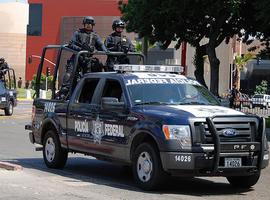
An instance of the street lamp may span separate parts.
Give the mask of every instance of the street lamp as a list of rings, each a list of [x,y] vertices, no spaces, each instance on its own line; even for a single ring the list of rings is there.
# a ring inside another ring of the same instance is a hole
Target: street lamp
[[[35,55],[30,55],[28,58],[28,62],[29,64],[32,63],[32,58],[36,58],[41,59],[41,56]],[[57,65],[53,62],[45,58],[43,59],[54,66],[55,66]]]

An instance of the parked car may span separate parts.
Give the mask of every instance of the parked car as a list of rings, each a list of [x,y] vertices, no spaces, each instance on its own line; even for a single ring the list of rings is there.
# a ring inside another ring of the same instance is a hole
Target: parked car
[[[256,107],[265,108],[267,109],[270,108],[270,95],[264,94],[257,94],[253,96],[251,100],[252,106],[252,108]]]
[[[235,107],[237,108],[241,108],[245,107],[252,108],[252,105],[250,97],[246,94],[242,93],[239,93],[239,94],[236,100],[235,101]]]

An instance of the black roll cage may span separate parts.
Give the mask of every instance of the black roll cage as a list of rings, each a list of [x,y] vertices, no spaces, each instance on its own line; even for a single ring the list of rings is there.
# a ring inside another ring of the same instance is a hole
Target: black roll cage
[[[72,89],[75,83],[74,77],[78,66],[78,62],[80,55],[88,53],[90,53],[91,52],[83,50],[81,51],[77,51],[70,48],[69,48],[67,44],[64,45],[49,45],[43,48],[42,54],[40,59],[40,63],[38,67],[36,78],[36,82],[35,87],[36,98],[39,98],[40,94],[40,82],[43,69],[44,62],[46,53],[47,50],[52,49],[58,50],[56,63],[54,69],[53,75],[52,94],[52,99],[55,99],[55,92],[56,90],[55,85],[57,77],[60,62],[63,49],[64,50],[73,53],[75,56],[76,54],[74,66],[71,79],[72,83],[68,95],[70,95]],[[145,62],[145,57],[143,54],[134,52],[122,53],[124,52],[111,52],[107,53],[103,51],[96,51],[91,53],[93,55],[99,55],[116,56],[127,55],[134,56],[138,56],[143,59],[142,60],[144,64]]]
[[[0,71],[3,73],[3,78],[4,78],[3,80],[6,88],[7,88],[6,75],[7,73],[8,81],[8,89],[12,89],[12,81],[13,81],[14,87],[15,90],[16,88],[16,79],[15,72],[13,68],[10,68],[6,69]],[[13,80],[11,80],[12,79],[13,77]]]

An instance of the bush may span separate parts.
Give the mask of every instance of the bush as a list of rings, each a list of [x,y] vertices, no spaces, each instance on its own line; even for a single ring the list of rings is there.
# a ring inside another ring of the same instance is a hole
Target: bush
[[[41,76],[40,83],[40,89],[45,90],[46,88],[46,77],[43,73]],[[47,85],[48,88],[46,89],[52,89],[53,83],[53,76],[48,76]],[[36,75],[34,75],[32,80],[31,83],[31,88],[34,89],[35,89],[36,81]]]

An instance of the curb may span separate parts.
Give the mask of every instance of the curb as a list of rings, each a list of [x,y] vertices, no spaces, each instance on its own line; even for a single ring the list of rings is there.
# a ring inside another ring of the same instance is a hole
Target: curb
[[[18,101],[33,101],[33,99],[21,98],[17,98]]]
[[[19,171],[23,170],[23,167],[19,165],[14,164],[6,162],[0,162],[0,169],[4,169],[12,171],[18,171],[21,170]]]

